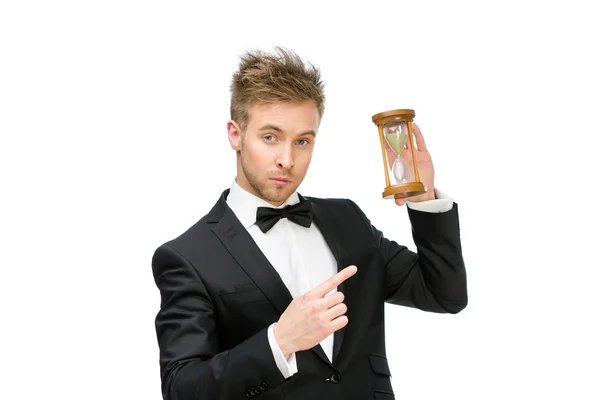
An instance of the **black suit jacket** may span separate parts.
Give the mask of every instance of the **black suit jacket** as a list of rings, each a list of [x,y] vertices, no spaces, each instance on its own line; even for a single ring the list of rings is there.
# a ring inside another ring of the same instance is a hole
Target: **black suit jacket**
[[[349,200],[311,198],[315,222],[336,258],[339,271],[349,265],[356,265],[359,271],[337,289],[344,293],[349,324],[334,334],[333,364],[329,362],[320,345],[309,350],[296,353],[298,373],[285,380],[277,367],[268,342],[267,330],[280,316],[293,299],[280,277],[226,203],[226,190],[212,210],[182,235],[160,246],[152,258],[153,275],[161,295],[161,306],[155,321],[159,346],[163,397],[170,400],[243,399],[254,397],[269,399],[371,399],[386,400],[394,398],[386,355],[384,333],[384,302],[440,313],[457,313],[467,305],[466,274],[461,251],[457,206],[445,213],[427,213],[408,209],[417,253],[387,239],[373,226],[356,204]]]

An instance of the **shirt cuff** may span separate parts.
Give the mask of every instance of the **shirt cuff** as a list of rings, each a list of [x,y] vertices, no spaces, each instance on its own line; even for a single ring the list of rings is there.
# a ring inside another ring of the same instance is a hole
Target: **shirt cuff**
[[[273,329],[275,324],[271,324],[268,329],[268,340],[277,366],[284,378],[287,379],[298,372],[297,366],[296,357],[295,353],[292,353],[289,359],[286,360],[275,338]]]
[[[407,201],[406,203],[408,207],[414,210],[419,211],[433,213],[440,213],[450,211],[453,207],[454,199],[438,189],[434,188],[436,199],[419,202],[413,202]]]

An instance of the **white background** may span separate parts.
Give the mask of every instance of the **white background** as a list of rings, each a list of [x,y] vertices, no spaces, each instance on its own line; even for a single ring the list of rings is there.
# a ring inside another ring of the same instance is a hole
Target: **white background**
[[[413,108],[435,161],[437,186],[452,195],[459,205],[464,256],[468,270],[470,305],[457,316],[432,314],[391,306],[387,308],[387,349],[398,399],[599,399],[598,254],[598,119],[600,80],[598,12],[592,11],[591,1],[413,2],[238,2],[78,1],[15,1],[0,4],[0,216],[1,398],[14,399],[160,399],[158,352],[153,322],[160,298],[151,276],[150,259],[156,247],[183,232],[208,211],[235,176],[235,160],[226,138],[230,78],[244,49],[288,46],[322,69],[328,101],[311,167],[300,192],[311,196],[352,198],[387,236],[414,249],[405,208],[381,199],[384,178],[376,127],[371,121],[372,114],[395,108]]]

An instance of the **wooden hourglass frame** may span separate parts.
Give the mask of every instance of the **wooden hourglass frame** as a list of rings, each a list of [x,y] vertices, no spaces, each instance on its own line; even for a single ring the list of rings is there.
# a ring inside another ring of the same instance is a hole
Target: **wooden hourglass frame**
[[[382,194],[383,198],[390,199],[402,199],[423,194],[428,191],[420,180],[416,159],[415,148],[415,140],[413,134],[412,123],[415,116],[415,111],[410,109],[399,109],[383,112],[373,115],[372,120],[378,128],[384,166],[386,186]],[[392,185],[390,181],[390,170],[393,170],[392,164],[398,162],[402,162],[402,151],[405,141],[411,152],[413,161],[412,166],[414,176],[410,176],[410,179]],[[408,140],[398,140],[390,142],[386,137],[385,130],[391,126],[400,126],[406,124],[407,135]],[[396,160],[389,162],[386,150],[386,143],[396,154]]]

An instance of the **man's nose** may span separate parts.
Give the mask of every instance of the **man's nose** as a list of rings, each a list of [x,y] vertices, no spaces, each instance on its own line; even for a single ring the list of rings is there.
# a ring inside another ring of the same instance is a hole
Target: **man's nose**
[[[289,169],[293,167],[294,166],[293,155],[291,147],[287,146],[284,147],[278,156],[277,163],[277,164],[280,168]]]

